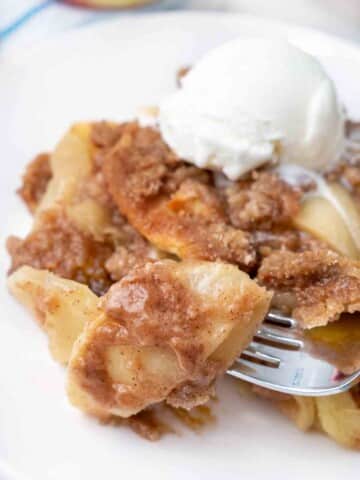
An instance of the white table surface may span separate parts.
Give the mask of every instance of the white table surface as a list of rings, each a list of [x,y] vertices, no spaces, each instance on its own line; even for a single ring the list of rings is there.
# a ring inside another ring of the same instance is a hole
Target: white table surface
[[[284,20],[307,26],[315,27],[360,43],[360,0],[354,0],[190,0],[161,0],[155,6],[140,10],[149,12],[162,10],[179,9],[235,11],[249,13],[270,18]],[[42,41],[50,37],[85,24],[98,21],[111,17],[125,15],[121,12],[96,12],[91,10],[66,6],[54,0],[0,0],[0,33],[1,49],[18,48],[23,49]],[[131,15],[137,15],[135,10]]]

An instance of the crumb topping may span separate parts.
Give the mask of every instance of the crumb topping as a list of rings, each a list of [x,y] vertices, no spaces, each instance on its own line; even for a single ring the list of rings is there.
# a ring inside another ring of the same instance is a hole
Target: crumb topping
[[[22,185],[17,192],[27,206],[29,210],[33,213],[40,202],[46,190],[48,183],[52,176],[50,165],[50,154],[43,153],[38,155],[31,161],[27,167],[22,180],[23,181]]]
[[[135,123],[127,124],[121,139],[104,159],[104,170],[109,189],[118,208],[134,227],[152,243],[160,249],[174,254],[182,258],[195,258],[207,260],[222,260],[237,264],[247,270],[255,263],[255,252],[251,244],[250,235],[230,225],[220,197],[211,183],[210,174],[187,164],[179,159],[165,144],[157,131],[151,128],[141,128]]]
[[[262,284],[279,292],[291,292],[296,299],[292,314],[307,328],[326,324],[339,318],[340,314],[347,312],[352,313],[360,309],[360,263],[349,260],[332,251],[320,248],[310,251],[299,252],[283,251],[274,252],[264,259],[258,273],[258,279]]]
[[[228,187],[225,191],[227,201],[230,220],[233,226],[245,230],[251,230],[270,231],[275,227],[289,225],[294,217],[300,209],[300,192],[296,190],[282,180],[275,174],[267,172],[260,172],[254,171],[251,176],[250,180],[237,182]]]
[[[112,244],[95,241],[91,236],[85,234],[78,229],[64,216],[49,212],[44,218],[40,227],[35,229],[24,240],[13,236],[8,239],[7,247],[12,259],[10,273],[14,271],[23,265],[28,265],[38,269],[46,269],[62,277],[74,280],[88,285],[97,295],[101,295],[108,289],[112,282],[109,274],[105,267],[106,260],[111,256],[113,249]]]

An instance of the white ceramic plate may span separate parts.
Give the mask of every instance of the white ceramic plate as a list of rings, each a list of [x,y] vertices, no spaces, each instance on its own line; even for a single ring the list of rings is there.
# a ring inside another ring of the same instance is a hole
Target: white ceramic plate
[[[234,381],[222,381],[219,389],[220,401],[216,409],[218,422],[200,435],[181,429],[181,436],[170,435],[155,444],[144,441],[126,429],[99,425],[70,406],[64,394],[64,371],[49,356],[45,337],[26,312],[7,295],[3,279],[9,260],[2,250],[0,296],[1,308],[0,337],[0,479],[70,480],[152,479],[279,479],[358,479],[360,458],[358,453],[345,450],[320,434],[302,434],[265,401],[240,395]],[[360,116],[360,49],[339,40],[313,31],[238,15],[184,13],[127,18],[82,29],[58,38],[45,46],[24,52],[5,51],[0,59],[0,94],[1,172],[0,176],[1,246],[9,232],[23,234],[29,226],[29,218],[14,193],[24,166],[34,153],[51,148],[68,126],[76,120],[109,118],[117,120],[133,116],[138,106],[156,104],[161,97],[174,88],[174,75],[178,67],[191,63],[208,49],[226,40],[240,35],[257,34],[282,36],[320,57],[335,80],[347,108],[353,116]]]

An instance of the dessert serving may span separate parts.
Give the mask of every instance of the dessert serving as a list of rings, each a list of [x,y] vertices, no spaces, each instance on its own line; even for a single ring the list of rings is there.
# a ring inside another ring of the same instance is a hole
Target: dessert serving
[[[33,216],[33,226],[26,238],[9,237],[7,245],[11,260],[8,283],[11,293],[31,311],[48,336],[52,357],[67,367],[67,394],[72,405],[104,421],[118,418],[146,437],[155,439],[161,431],[143,415],[156,410],[161,420],[162,408],[170,408],[175,412],[193,411],[214,397],[216,379],[230,367],[256,334],[270,307],[294,317],[319,355],[336,365],[340,376],[360,369],[360,126],[348,118],[332,81],[315,58],[283,41],[266,38],[241,38],[213,50],[191,68],[182,70],[179,88],[156,108],[149,109],[147,118],[118,124],[111,121],[73,124],[51,154],[41,153],[27,166],[19,193]],[[294,397],[251,386],[252,393],[269,398],[303,430],[319,429],[343,445],[360,448],[360,386],[338,395],[318,398]]]

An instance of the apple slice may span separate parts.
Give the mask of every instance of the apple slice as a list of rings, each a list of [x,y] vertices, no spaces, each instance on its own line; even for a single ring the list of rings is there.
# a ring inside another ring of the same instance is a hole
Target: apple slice
[[[65,204],[69,205],[78,191],[80,182],[87,178],[92,171],[93,167],[91,155],[91,144],[90,140],[91,128],[90,124],[83,123],[73,125],[60,141],[52,154],[50,160],[51,169],[53,176],[48,185],[47,190],[38,207],[36,213],[35,221],[39,223],[43,212],[56,208]]]
[[[346,374],[350,374],[360,368],[360,316],[357,312],[353,314],[343,314],[338,321],[330,323],[325,326],[316,327],[305,331],[304,336],[307,341],[312,354],[317,357],[326,360],[337,367],[340,371]]]
[[[216,376],[224,373],[240,352],[244,350],[259,327],[268,309],[271,295],[233,265],[217,262],[183,261],[163,260],[140,267],[111,287],[101,301],[102,312],[95,321],[88,322],[73,347],[68,370],[68,394],[72,404],[85,411],[104,418],[110,415],[128,417],[153,404],[165,400],[172,405],[188,409],[206,402],[210,396],[209,389]]]
[[[298,229],[309,233],[321,240],[327,243],[338,252],[352,259],[360,259],[360,214],[353,200],[347,190],[339,184],[328,184],[329,192],[333,197],[334,203],[327,198],[319,196],[313,196],[306,199],[305,200],[300,211],[294,220],[294,224]],[[338,208],[334,205],[337,204]]]
[[[329,185],[329,187],[332,193],[341,207],[346,216],[346,220],[347,226],[351,234],[353,240],[356,245],[357,250],[360,252],[360,211],[353,198],[347,189],[340,185],[341,184],[333,183]]]
[[[98,297],[86,286],[74,281],[65,279],[45,270],[40,270],[27,266],[23,266],[13,273],[8,279],[8,286],[11,293],[26,307],[33,313],[49,338],[49,348],[54,359],[64,365],[68,362],[73,345],[75,341],[82,331],[86,323],[98,317]]]

